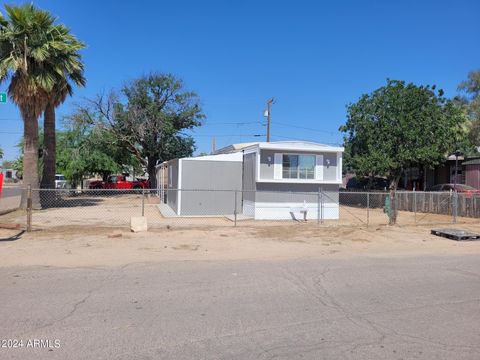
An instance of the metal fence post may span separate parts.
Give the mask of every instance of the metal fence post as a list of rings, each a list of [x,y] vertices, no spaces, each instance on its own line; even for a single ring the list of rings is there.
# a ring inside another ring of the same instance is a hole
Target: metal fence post
[[[453,223],[455,224],[457,223],[458,207],[458,194],[455,190],[453,193]]]
[[[27,232],[31,232],[32,228],[32,190],[31,185],[28,185],[27,194]]]
[[[414,192],[414,222],[416,226],[417,224],[417,194],[415,190]]]
[[[320,186],[321,203],[321,224],[325,223],[324,222],[324,201],[323,188],[321,187]]]
[[[145,190],[142,186],[142,217],[144,216],[145,202]]]
[[[236,190],[235,189],[234,196],[235,196],[234,203],[234,225],[236,228],[237,224],[237,195],[238,191]]]
[[[321,224],[320,223],[321,209],[321,190],[319,187],[317,197],[317,225]]]
[[[369,225],[369,217],[370,201],[370,193],[367,192],[367,229]]]

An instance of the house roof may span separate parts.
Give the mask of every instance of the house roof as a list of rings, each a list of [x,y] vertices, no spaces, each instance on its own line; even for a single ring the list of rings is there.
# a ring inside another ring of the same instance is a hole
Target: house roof
[[[200,161],[204,160],[215,161],[243,161],[242,150],[259,148],[260,149],[265,149],[296,152],[294,151],[325,152],[343,152],[344,148],[312,142],[302,141],[279,141],[275,142],[253,142],[233,144],[220,149],[215,152],[211,155],[183,158],[183,160],[191,160]],[[159,165],[158,163],[157,167],[168,164],[168,160]]]
[[[258,142],[246,142],[248,143],[244,143],[232,144],[222,148],[215,151],[214,154],[222,154],[240,151],[245,148],[249,147],[253,145],[258,144]]]
[[[452,154],[454,155],[449,155],[447,158],[447,160],[452,161],[456,160],[456,155]],[[464,160],[464,156],[463,155],[459,155],[458,158],[459,161],[463,161]]]
[[[231,153],[219,154],[200,156],[194,157],[182,158],[182,160],[201,161],[237,161],[242,162],[243,160],[243,156],[241,152],[235,152]]]
[[[269,149],[273,150],[294,151],[303,151],[326,152],[343,152],[345,148],[341,147],[333,146],[319,143],[304,141],[279,141],[275,142],[257,142],[249,143],[233,144],[218,150],[215,154],[224,153],[235,152],[251,148]]]
[[[227,153],[221,154],[207,155],[203,156],[189,157],[180,158],[180,160],[185,161],[183,160],[190,161],[225,161],[242,162],[243,160],[243,154],[238,151],[236,152]],[[173,159],[169,161],[165,161],[160,164],[157,164],[156,167],[157,168],[164,166],[168,166],[169,162],[170,162],[176,159]]]
[[[471,159],[463,162],[462,165],[480,165],[480,158],[474,158],[476,159]]]

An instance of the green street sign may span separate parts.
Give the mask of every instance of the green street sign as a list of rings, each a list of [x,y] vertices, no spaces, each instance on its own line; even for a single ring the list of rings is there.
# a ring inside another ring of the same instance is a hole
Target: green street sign
[[[7,101],[7,94],[3,92],[1,92],[0,95],[0,103],[6,103]]]

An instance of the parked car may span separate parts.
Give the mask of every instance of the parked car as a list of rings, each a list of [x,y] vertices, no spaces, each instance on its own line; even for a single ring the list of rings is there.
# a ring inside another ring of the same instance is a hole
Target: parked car
[[[55,189],[64,189],[69,188],[69,184],[64,175],[60,174],[56,174],[55,177]]]
[[[144,179],[139,179],[132,181],[127,180],[125,175],[110,175],[107,179],[107,181],[94,181],[89,184],[89,189],[143,189],[141,188],[149,189],[149,181]]]
[[[458,193],[473,194],[480,194],[480,190],[474,188],[470,186],[462,184],[437,184],[426,190],[429,191],[457,191]]]

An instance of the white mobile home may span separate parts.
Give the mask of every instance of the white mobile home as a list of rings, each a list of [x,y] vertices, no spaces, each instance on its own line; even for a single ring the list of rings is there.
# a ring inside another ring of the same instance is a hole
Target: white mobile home
[[[315,220],[320,216],[325,219],[339,219],[339,188],[342,182],[342,158],[343,148],[308,142],[292,141],[264,142],[232,145],[219,150],[213,155],[201,157],[176,159],[157,165],[157,180],[162,197],[177,215],[227,215],[236,212],[257,219],[289,219],[300,216]]]

